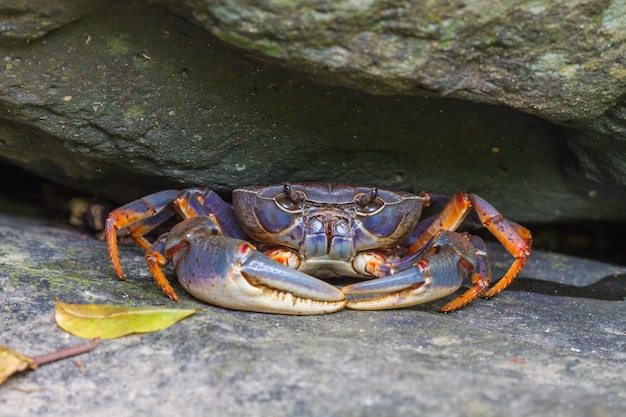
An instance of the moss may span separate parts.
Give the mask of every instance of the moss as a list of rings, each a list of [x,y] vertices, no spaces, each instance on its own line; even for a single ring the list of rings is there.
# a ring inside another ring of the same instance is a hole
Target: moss
[[[222,31],[217,33],[216,35],[223,40],[228,43],[239,48],[258,51],[268,56],[275,57],[281,57],[285,55],[285,50],[279,46],[279,44],[268,39],[253,40],[235,33]]]
[[[144,114],[143,110],[140,106],[136,105],[132,105],[126,109],[123,113],[125,119],[128,120],[133,121],[137,121],[141,120],[144,116]]]
[[[373,32],[383,32],[387,29],[385,24],[386,23],[378,21],[380,22],[376,22],[370,26],[369,30]]]
[[[130,48],[127,42],[119,36],[112,36],[106,39],[107,47],[107,52],[113,55],[120,55],[129,54]]]
[[[262,39],[255,42],[253,48],[259,51],[268,56],[273,57],[281,57],[285,55],[285,50],[276,43],[267,39]]]
[[[224,41],[236,47],[244,49],[251,49],[251,41],[247,38],[242,36],[235,33],[221,31],[216,33],[216,37],[217,36]]]

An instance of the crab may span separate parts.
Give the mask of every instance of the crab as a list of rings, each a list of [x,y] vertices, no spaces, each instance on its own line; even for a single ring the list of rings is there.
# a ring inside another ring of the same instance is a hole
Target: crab
[[[415,194],[363,186],[317,183],[286,183],[278,185],[244,187],[233,191],[231,204],[225,202],[214,192],[205,188],[160,191],[114,209],[107,217],[105,232],[110,259],[118,277],[125,279],[118,252],[117,233],[124,229],[144,251],[148,267],[161,289],[173,300],[178,301],[178,297],[162,269],[171,262],[183,288],[202,301],[229,309],[282,314],[324,314],[344,309],[373,310],[401,308],[434,301],[456,292],[467,278],[471,286],[440,308],[443,313],[460,309],[481,296],[489,298],[504,290],[520,272],[530,256],[532,234],[525,227],[505,218],[485,200],[473,194],[458,193],[434,216],[420,221],[422,209],[435,202],[435,194],[427,193]],[[473,209],[483,225],[498,239],[514,259],[504,276],[491,287],[491,271],[484,242],[479,237],[455,231]],[[152,243],[145,235],[177,214],[183,219]],[[339,288],[326,281],[332,277],[346,277],[359,280]]]

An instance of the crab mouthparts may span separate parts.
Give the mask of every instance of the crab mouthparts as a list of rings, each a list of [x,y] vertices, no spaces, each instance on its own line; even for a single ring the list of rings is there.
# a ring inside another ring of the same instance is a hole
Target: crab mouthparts
[[[303,252],[306,258],[311,258],[328,257],[332,259],[336,259],[345,260],[349,259],[352,253],[352,225],[350,219],[341,216],[321,214],[311,217],[306,227]]]

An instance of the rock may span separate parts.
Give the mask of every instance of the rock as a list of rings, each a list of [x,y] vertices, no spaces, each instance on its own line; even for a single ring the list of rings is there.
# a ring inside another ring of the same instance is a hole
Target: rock
[[[586,133],[568,138],[580,170],[590,180],[626,185],[626,140],[623,96],[626,92],[626,72],[623,58],[626,51],[626,10],[622,1],[502,3],[496,6],[491,1],[475,0],[461,2],[425,3],[420,1],[320,2],[304,7],[302,2],[266,2],[251,0],[216,2],[208,0],[159,0],[229,43],[265,55],[322,83],[345,86],[376,94],[390,94],[442,96],[511,107],[566,126],[574,126]]]
[[[91,353],[12,376],[0,389],[0,407],[4,416],[85,415],[96,416],[179,415],[183,409],[186,415],[273,416],[371,415],[522,416],[563,416],[576,417],[622,415],[626,412],[625,290],[626,268],[535,250],[526,268],[509,289],[490,300],[478,300],[456,313],[442,314],[435,311],[445,300],[402,310],[371,312],[345,311],[324,316],[293,317],[231,311],[201,304],[174,283],[182,301],[180,307],[203,307],[203,311],[162,332],[104,341]],[[0,214],[0,329],[0,343],[31,357],[81,342],[65,333],[54,324],[54,297],[73,303],[176,306],[155,285],[137,247],[122,247],[122,261],[130,279],[122,282],[114,274],[107,258],[105,244],[79,231],[43,219]],[[512,260],[498,244],[487,247],[497,276],[502,273]]]
[[[461,3],[425,4],[421,2],[376,1],[347,3],[325,1],[304,8],[302,2],[265,2],[253,0],[243,0],[218,3],[208,0],[160,0],[223,39],[245,49],[257,51],[329,84],[348,86],[375,94],[433,94],[507,106],[560,121],[599,117],[624,94],[625,73],[620,58],[626,51],[626,29],[621,1],[591,1],[583,4],[536,2],[529,5],[512,3],[495,6],[490,1],[472,0]]]
[[[1,47],[4,58],[3,75],[0,79],[0,156],[5,160],[51,180],[122,203],[161,189],[205,185],[225,195],[238,186],[308,180],[358,183],[410,191],[436,191],[451,195],[458,191],[476,192],[491,202],[507,216],[521,222],[544,222],[570,220],[624,220],[625,188],[613,185],[602,185],[564,173],[563,165],[576,168],[552,124],[542,119],[509,109],[433,97],[377,96],[337,87],[319,86],[256,57],[247,56],[155,4],[119,2],[102,8],[48,34],[43,40]]]
[[[30,41],[41,37],[53,30],[75,20],[97,8],[109,4],[113,0],[56,0],[52,1],[46,0],[1,0],[0,5],[0,43],[15,43],[19,41]]]

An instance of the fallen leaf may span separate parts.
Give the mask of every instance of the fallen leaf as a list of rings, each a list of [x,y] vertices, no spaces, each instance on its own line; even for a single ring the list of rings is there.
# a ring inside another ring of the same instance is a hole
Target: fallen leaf
[[[35,369],[37,365],[33,359],[0,345],[0,384],[2,384],[8,377],[17,372],[23,371],[27,368]]]
[[[59,360],[68,358],[80,354],[89,352],[96,348],[101,340],[98,337],[88,342],[62,349],[53,352],[38,356],[32,358],[24,355],[0,345],[0,384],[2,384],[8,377],[17,372],[25,370],[26,368],[35,369],[40,365]]]
[[[99,337],[103,339],[112,339],[135,333],[144,333],[162,330],[199,311],[198,309],[175,309],[156,307],[132,307],[92,304],[68,304],[57,300],[55,315],[56,322],[64,330],[78,337],[87,338]]]

